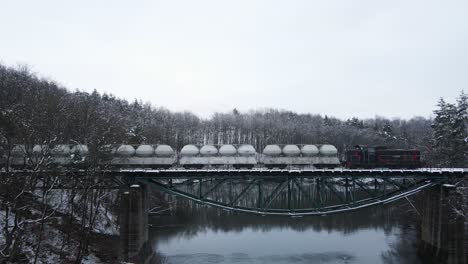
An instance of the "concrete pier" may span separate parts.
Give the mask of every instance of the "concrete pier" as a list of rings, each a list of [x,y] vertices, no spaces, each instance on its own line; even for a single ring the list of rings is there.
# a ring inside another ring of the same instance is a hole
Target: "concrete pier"
[[[134,185],[127,190],[121,192],[120,238],[121,242],[121,259],[127,262],[136,263],[147,263],[150,255],[152,255],[151,247],[148,242],[148,193],[147,186],[139,184],[141,185]]]
[[[465,224],[465,220],[462,216],[455,213],[454,208],[461,205],[462,201],[461,195],[455,187],[446,185],[439,185],[426,192],[423,198],[421,209],[421,243],[420,250],[426,255],[431,256],[431,259],[427,259],[427,263],[446,263],[450,264],[461,263],[468,263],[468,229]]]

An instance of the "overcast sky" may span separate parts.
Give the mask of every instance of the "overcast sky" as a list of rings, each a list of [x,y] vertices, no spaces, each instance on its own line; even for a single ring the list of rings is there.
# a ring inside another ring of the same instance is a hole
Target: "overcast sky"
[[[143,1],[91,0],[70,1],[56,0],[0,0],[0,61],[5,65],[28,64],[34,72],[57,81],[70,89],[105,92],[131,100],[135,98],[174,110],[188,110],[206,117],[216,111],[229,111],[236,108],[242,111],[268,107],[285,109],[305,113],[329,114],[340,118],[381,116],[394,117],[430,116],[439,97],[453,101],[462,89],[468,91],[468,0],[462,0],[397,0],[387,1],[367,0],[277,1],[231,0],[196,1],[154,0]]]

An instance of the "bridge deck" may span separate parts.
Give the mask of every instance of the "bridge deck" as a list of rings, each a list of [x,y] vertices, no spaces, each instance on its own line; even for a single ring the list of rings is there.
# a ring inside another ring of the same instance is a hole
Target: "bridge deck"
[[[257,169],[252,169],[167,169],[163,170],[147,169],[129,169],[111,170],[106,172],[119,174],[132,175],[139,177],[149,177],[164,178],[168,177],[172,178],[183,177],[197,177],[220,176],[274,176],[278,175],[285,176],[327,176],[331,177],[350,176],[360,177],[381,176],[412,176],[421,175],[437,177],[442,176],[462,177],[468,175],[468,168],[431,168],[409,169],[346,169],[342,168],[336,169]]]
[[[215,177],[228,177],[237,176],[260,177],[288,176],[295,177],[378,177],[382,176],[401,177],[411,177],[420,176],[437,178],[438,177],[452,177],[459,178],[468,176],[468,168],[431,168],[409,169],[347,169],[343,168],[329,169],[267,169],[263,168],[243,169],[185,169],[181,168],[161,169],[133,168],[127,169],[109,169],[97,171],[99,173],[116,176],[118,175],[127,176],[138,178],[192,178]],[[86,174],[86,170],[69,169],[64,168],[52,170],[42,170],[35,173],[46,174],[57,174],[66,175],[67,173]],[[3,170],[0,174],[23,175],[32,172],[31,170],[15,170],[7,172]]]

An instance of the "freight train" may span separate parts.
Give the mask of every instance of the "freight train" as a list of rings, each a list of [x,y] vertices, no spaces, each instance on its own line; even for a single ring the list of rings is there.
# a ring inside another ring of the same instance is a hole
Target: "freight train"
[[[368,147],[358,146],[354,149],[345,151],[343,163],[339,158],[338,148],[329,144],[274,144],[265,146],[262,152],[258,153],[252,145],[246,144],[198,145],[194,144],[186,145],[179,151],[175,151],[171,146],[162,144],[154,145],[150,144],[132,145],[124,144],[118,146],[106,145],[99,150],[99,154],[105,154],[102,163],[115,168],[155,168],[159,169],[178,168],[208,169],[213,168],[276,168],[280,169],[289,168],[334,168],[343,166],[350,168],[414,168],[421,167],[420,152],[416,150],[401,150],[387,149],[383,147]],[[80,145],[59,144],[52,146],[37,145],[30,147],[23,145],[16,145],[10,148],[0,147],[0,166],[23,167],[30,167],[40,163],[55,166],[79,166],[84,165],[88,162],[89,150],[86,145]]]

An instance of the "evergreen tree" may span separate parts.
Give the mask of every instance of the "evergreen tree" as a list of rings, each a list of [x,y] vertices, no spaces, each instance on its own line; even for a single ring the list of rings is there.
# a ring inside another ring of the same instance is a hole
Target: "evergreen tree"
[[[453,126],[452,137],[454,141],[454,161],[455,165],[462,167],[468,166],[468,96],[462,91],[460,95],[457,99],[456,113],[454,117]]]
[[[453,121],[455,116],[456,110],[455,105],[445,102],[445,100],[441,98],[438,103],[438,109],[433,112],[436,116],[433,122],[432,129],[433,127],[433,148],[436,154],[437,161],[435,165],[442,166],[451,166],[452,162],[451,158],[453,155],[453,139],[451,138],[453,127]]]
[[[460,167],[467,166],[468,162],[468,104],[467,95],[462,92],[457,100],[457,104],[446,103],[443,99],[440,99],[438,105],[439,109],[433,111],[436,115],[432,126],[433,130],[433,147],[438,161],[437,165],[441,166]]]

